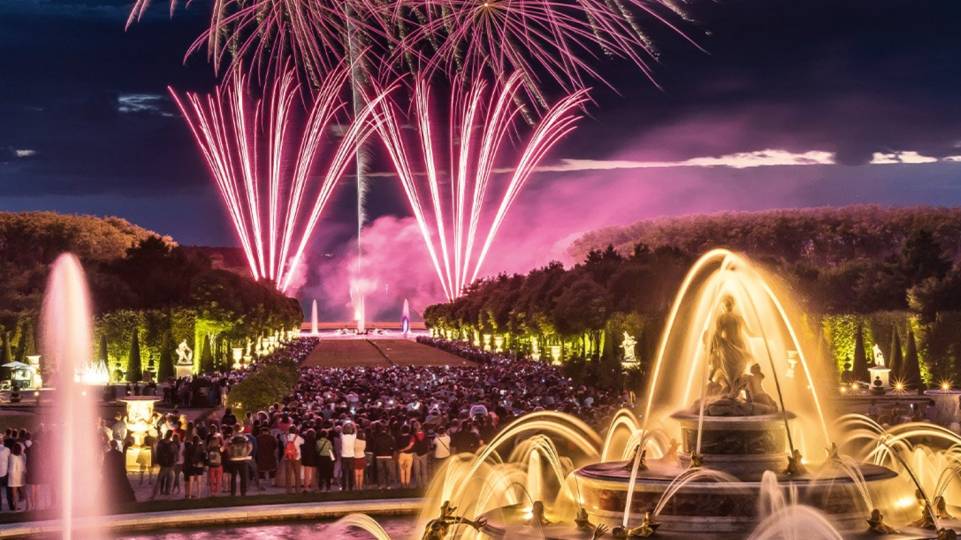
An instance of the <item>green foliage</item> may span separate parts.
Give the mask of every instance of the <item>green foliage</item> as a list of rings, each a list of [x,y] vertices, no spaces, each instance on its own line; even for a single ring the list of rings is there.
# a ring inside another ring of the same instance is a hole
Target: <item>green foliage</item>
[[[904,376],[904,370],[903,353],[898,329],[895,327],[892,333],[892,338],[889,355],[888,357],[890,362],[891,374],[895,379],[903,380]]]
[[[127,382],[135,383],[141,381],[143,377],[142,368],[142,361],[139,336],[139,332],[134,329],[131,333],[132,336],[130,346],[130,351],[128,356],[127,369],[125,375]]]
[[[171,240],[117,218],[63,215],[48,212],[18,213],[0,212],[0,296],[0,331],[17,330],[20,343],[17,354],[24,356],[36,352],[35,324],[49,265],[60,252],[69,251],[81,257],[89,282],[96,319],[96,337],[109,343],[105,360],[115,379],[126,370],[130,345],[136,331],[143,361],[159,358],[166,334],[170,334],[174,344],[186,339],[194,351],[202,351],[203,336],[230,336],[240,342],[281,328],[287,329],[300,323],[302,316],[297,300],[286,297],[268,285],[256,282],[242,275],[214,269],[204,250],[180,248]],[[89,354],[102,356],[101,351],[93,350]],[[195,354],[199,366],[202,355]]]
[[[907,335],[905,357],[904,355],[903,373],[902,377],[907,387],[919,390],[923,389],[923,382],[920,370],[917,346],[913,329],[909,327]]]
[[[174,345],[169,332],[164,334],[160,352],[157,378],[160,381],[165,381],[175,376],[174,361]]]
[[[299,378],[299,373],[296,364],[292,363],[273,364],[262,367],[231,388],[228,397],[227,404],[241,415],[247,412],[254,412],[265,409],[292,392]]]
[[[108,360],[109,355],[108,350],[108,343],[107,338],[105,334],[101,334],[99,342],[99,353],[97,356],[97,360],[102,360],[106,363]]]
[[[200,360],[201,372],[205,374],[209,374],[215,372],[214,359],[211,348],[210,337],[209,335],[205,335],[203,339],[202,351]]]
[[[870,374],[868,370],[868,365],[864,339],[864,330],[861,324],[858,324],[855,335],[855,342],[853,366],[853,372],[855,380],[866,381],[870,381]]]

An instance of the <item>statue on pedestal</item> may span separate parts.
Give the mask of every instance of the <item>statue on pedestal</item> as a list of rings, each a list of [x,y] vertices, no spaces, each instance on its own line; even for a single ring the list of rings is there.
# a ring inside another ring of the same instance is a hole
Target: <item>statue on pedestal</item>
[[[707,383],[705,410],[706,414],[712,416],[743,416],[772,414],[778,411],[777,401],[763,389],[764,374],[759,364],[753,362],[749,373],[745,373],[745,368],[752,363],[753,358],[748,346],[748,335],[744,318],[737,312],[734,298],[726,294],[721,301],[721,311],[716,318],[713,331],[706,332],[704,336],[705,346],[709,352],[708,360],[710,377]],[[695,404],[695,410],[699,410],[700,402]]]
[[[176,377],[180,378],[192,375],[193,371],[193,352],[187,344],[187,340],[182,340],[175,351],[178,357],[175,366]]]
[[[623,359],[622,363],[626,365],[629,364],[636,364],[638,361],[636,357],[635,349],[637,342],[635,338],[626,331],[623,331],[623,338],[620,347],[623,351]]]
[[[178,356],[177,365],[193,365],[193,353],[186,341],[187,340],[182,340],[176,349],[176,353]]]
[[[716,318],[714,331],[710,345],[710,352],[714,367],[720,372],[721,383],[726,387],[725,397],[736,398],[742,386],[741,380],[745,370],[752,357],[747,345],[747,335],[745,322],[742,316],[735,311],[736,306],[734,298],[728,294],[721,299],[722,311]]]

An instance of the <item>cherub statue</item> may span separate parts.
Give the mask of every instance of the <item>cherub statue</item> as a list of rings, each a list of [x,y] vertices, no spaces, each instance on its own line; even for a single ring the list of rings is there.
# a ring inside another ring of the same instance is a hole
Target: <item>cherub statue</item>
[[[792,453],[792,455],[788,457],[788,465],[784,473],[791,476],[796,476],[806,474],[807,471],[802,462],[802,457],[800,451],[795,448]]]
[[[956,532],[952,529],[946,527],[944,528],[938,529],[936,539],[939,540],[957,540],[958,537]]]
[[[542,501],[535,501],[532,506],[531,513],[531,518],[527,521],[528,526],[541,527],[549,525],[552,523],[545,517],[545,507]]]
[[[934,502],[933,500],[936,515],[938,519],[946,519],[951,520],[955,519],[954,516],[949,513],[946,506],[946,499],[940,495],[935,497]]]
[[[585,508],[582,505],[578,510],[574,520],[575,525],[577,526],[578,530],[585,531],[589,531],[596,530],[595,525],[590,522],[589,517]]]
[[[777,405],[775,401],[763,388],[763,381],[765,377],[759,364],[755,363],[750,367],[750,375],[742,377],[743,385],[749,401],[765,409],[770,409],[770,412],[777,412]]]
[[[935,521],[935,514],[928,500],[920,490],[916,490],[915,496],[921,504],[921,515],[919,519],[911,523],[910,526],[924,529],[933,530],[937,530],[937,525]]]
[[[653,536],[660,524],[655,521],[650,511],[646,511],[642,520],[638,526],[629,528],[625,527],[616,527],[612,529],[611,533],[614,538],[626,540],[634,540],[640,538],[647,538]]]
[[[874,508],[871,512],[870,516],[867,522],[869,526],[869,532],[877,534],[896,534],[899,532],[884,522],[884,517],[878,508]]]
[[[467,525],[479,531],[486,525],[486,518],[480,518],[474,521],[453,515],[457,508],[450,505],[450,501],[445,501],[441,507],[440,516],[428,522],[425,528],[422,540],[443,540],[447,538],[451,526],[462,525]]]
[[[828,457],[828,461],[835,462],[840,460],[839,448],[836,442],[832,442],[831,447],[827,449]]]

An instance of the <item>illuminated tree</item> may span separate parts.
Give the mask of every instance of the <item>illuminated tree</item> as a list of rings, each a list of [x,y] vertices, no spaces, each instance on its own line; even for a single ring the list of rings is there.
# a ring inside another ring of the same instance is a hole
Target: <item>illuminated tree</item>
[[[906,351],[901,376],[907,387],[922,390],[923,382],[921,377],[919,363],[917,347],[915,337],[913,330],[909,327],[907,336]]]
[[[164,334],[164,335],[161,347],[158,369],[158,381],[164,381],[175,376],[174,370],[173,351],[173,343],[169,332]]]
[[[214,358],[212,353],[210,339],[209,335],[205,335],[203,340],[202,351],[200,359],[200,369],[202,373],[208,374],[213,373],[215,369],[214,364]]]
[[[870,381],[870,376],[868,369],[862,326],[859,322],[856,329],[853,371],[855,380],[864,381]]]
[[[904,374],[903,363],[903,354],[897,327],[893,327],[892,340],[889,352],[891,375],[894,379],[903,379]]]
[[[126,374],[126,381],[133,383],[139,382],[142,378],[142,360],[138,334],[139,334],[138,330],[135,328],[132,335],[130,352],[128,358],[128,364]]]

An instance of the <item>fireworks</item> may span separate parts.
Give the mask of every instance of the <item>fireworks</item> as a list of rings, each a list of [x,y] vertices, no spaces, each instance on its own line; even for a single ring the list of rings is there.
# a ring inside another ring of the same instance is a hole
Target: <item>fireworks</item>
[[[542,107],[547,107],[539,88],[546,82],[552,82],[566,91],[585,88],[588,80],[604,80],[592,65],[598,54],[628,59],[653,81],[650,65],[658,57],[653,42],[640,26],[638,16],[653,20],[685,36],[669,19],[685,16],[671,0],[409,0],[405,5],[410,12],[423,15],[413,21],[421,23],[399,50],[404,54],[423,49],[423,43],[430,43],[433,49],[427,61],[427,68],[438,67],[448,72],[460,71],[472,77],[487,73],[502,81],[515,72],[522,75],[525,92]]]
[[[387,42],[390,3],[373,0],[213,0],[209,26],[186,51],[188,56],[205,47],[211,62],[218,71],[226,65],[238,65],[241,59],[248,58],[254,66],[263,67],[267,73],[272,68],[287,65],[289,59],[307,74],[314,86],[320,86],[319,81],[348,55],[349,38],[357,37],[364,42],[374,41]],[[152,0],[136,0],[127,21],[128,27],[143,17]],[[177,0],[170,0],[171,16],[177,7]]]
[[[385,100],[377,107],[376,124],[409,201],[445,295],[450,299],[459,296],[465,286],[476,279],[496,235],[509,209],[538,164],[552,147],[573,129],[580,116],[576,111],[588,100],[586,89],[575,91],[547,110],[521,148],[520,156],[509,169],[497,169],[515,132],[521,108],[516,99],[522,83],[521,75],[515,74],[507,79],[502,87],[489,90],[483,81],[454,81],[450,104],[447,138],[439,142],[433,135],[436,114],[431,108],[430,85],[426,77],[418,77],[414,83],[412,123],[419,135],[415,144],[410,144],[401,133],[403,116],[394,103]],[[440,169],[445,157],[438,150],[448,146],[451,169],[447,175]],[[502,189],[495,188],[498,173],[507,177]],[[416,162],[415,147],[421,159]]]
[[[188,55],[205,47],[216,70],[246,58],[256,67],[275,67],[293,60],[314,86],[335,65],[361,51],[376,51],[375,77],[405,64],[411,72],[439,70],[468,77],[491,76],[500,82],[519,72],[526,95],[542,109],[547,105],[540,88],[550,82],[567,92],[586,87],[589,80],[605,81],[594,65],[598,55],[628,59],[653,81],[651,66],[658,56],[652,40],[642,28],[642,22],[652,21],[691,41],[673,21],[687,17],[673,0],[213,0],[209,26],[188,49]],[[152,0],[136,0],[128,19],[128,26],[143,17]],[[177,0],[170,0],[171,15],[177,6]]]
[[[292,71],[288,71],[268,85],[264,99],[256,99],[248,94],[245,77],[235,76],[212,94],[205,96],[189,93],[182,97],[170,90],[188,123],[224,201],[254,278],[270,280],[281,291],[287,290],[309,240],[338,180],[344,175],[358,145],[372,133],[370,114],[391,89],[371,98],[370,102],[344,130],[343,136],[332,152],[325,152],[325,138],[346,106],[342,96],[349,70],[343,67],[334,70],[320,88],[302,123],[295,120],[298,107],[299,86]],[[328,159],[319,167],[322,153]]]

